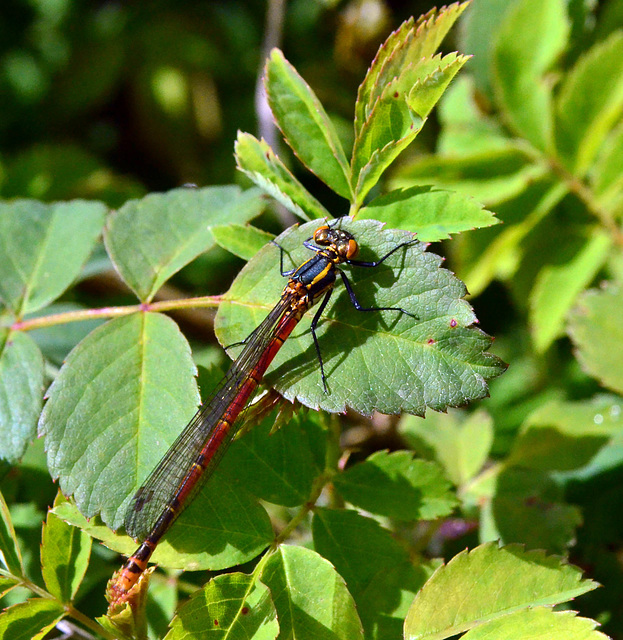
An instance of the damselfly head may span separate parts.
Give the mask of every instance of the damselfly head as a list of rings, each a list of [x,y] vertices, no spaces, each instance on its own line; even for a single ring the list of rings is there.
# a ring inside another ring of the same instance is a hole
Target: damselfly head
[[[314,232],[313,240],[320,246],[328,246],[332,248],[342,260],[348,260],[354,257],[358,251],[358,245],[352,234],[340,229],[332,228],[327,225],[323,225]]]

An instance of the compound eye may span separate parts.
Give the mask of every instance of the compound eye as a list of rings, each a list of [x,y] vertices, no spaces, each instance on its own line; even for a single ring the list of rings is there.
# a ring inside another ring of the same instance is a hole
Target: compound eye
[[[328,244],[328,236],[329,226],[322,226],[317,229],[314,233],[314,241],[319,244],[324,245]]]
[[[346,249],[346,256],[345,254],[346,259],[351,259],[357,254],[358,250],[358,244],[354,239],[350,239],[347,244]]]

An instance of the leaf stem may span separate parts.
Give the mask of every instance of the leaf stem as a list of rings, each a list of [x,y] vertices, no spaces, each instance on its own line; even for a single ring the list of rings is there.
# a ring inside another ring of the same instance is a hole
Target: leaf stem
[[[104,307],[96,309],[85,309],[60,313],[17,321],[10,328],[15,331],[26,331],[68,323],[88,320],[96,318],[109,318],[120,317],[146,311],[155,311],[160,312],[191,308],[204,308],[217,307],[222,300],[222,296],[206,296],[162,301],[115,307]]]

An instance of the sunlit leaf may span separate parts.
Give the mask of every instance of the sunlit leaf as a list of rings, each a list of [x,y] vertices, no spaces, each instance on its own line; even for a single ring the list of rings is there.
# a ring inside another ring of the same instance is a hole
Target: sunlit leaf
[[[40,431],[45,436],[50,472],[60,479],[60,487],[66,495],[72,495],[87,518],[100,512],[104,521],[115,529],[121,525],[130,498],[196,410],[198,397],[194,376],[195,371],[188,344],[173,321],[165,316],[153,313],[141,313],[108,322],[91,333],[72,351],[48,392],[48,398],[40,420]]]
[[[566,46],[569,29],[565,3],[561,0],[520,0],[509,7],[497,35],[494,53],[494,91],[505,117],[515,132],[530,141],[534,146],[543,151],[551,151],[553,146],[553,115],[550,83],[542,77]]]
[[[405,622],[405,638],[412,640],[420,639],[437,640],[450,637],[504,615],[538,606],[548,606],[565,602],[595,588],[597,584],[589,580],[582,580],[580,570],[573,566],[564,564],[559,558],[536,551],[526,552],[518,544],[500,548],[494,543],[479,546],[471,552],[463,551],[436,571],[416,596]]]
[[[386,413],[408,412],[422,414],[426,407],[438,409],[461,404],[487,393],[486,379],[502,373],[505,365],[486,351],[491,340],[473,325],[475,318],[469,305],[463,300],[464,286],[448,271],[439,268],[440,258],[425,252],[423,244],[415,244],[398,251],[376,269],[352,266],[347,271],[363,307],[401,307],[416,315],[416,320],[398,311],[360,313],[355,309],[339,282],[317,331],[330,393],[323,390],[315,348],[309,330],[310,317],[305,315],[277,356],[266,380],[288,399],[298,399],[307,406],[338,412],[348,406],[365,415],[377,410]],[[216,322],[216,330],[223,344],[232,344],[245,339],[261,321],[278,299],[285,282],[279,275],[279,248],[271,245],[264,248],[243,270],[221,304]],[[351,222],[343,218],[340,226],[353,232],[361,245],[361,260],[378,259],[402,242],[412,240],[412,235],[399,231],[383,231],[376,221]],[[291,229],[277,239],[286,253],[285,268],[298,265],[312,256],[301,243],[313,233],[316,223],[309,223],[297,229]]]
[[[435,54],[441,42],[454,23],[465,9],[469,3],[455,3],[447,7],[443,7],[438,11],[435,7],[417,20],[410,18],[388,37],[379,50],[364,80],[359,87],[356,105],[355,120],[356,135],[369,115],[377,99],[386,86],[409,65],[431,57]]]
[[[623,354],[623,331],[620,320],[623,310],[623,290],[619,285],[612,284],[600,290],[594,289],[583,294],[570,317],[569,333],[577,348],[577,357],[589,374],[599,379],[602,384],[618,392],[623,394],[623,369],[621,365]]]
[[[577,175],[583,175],[590,167],[607,133],[614,124],[619,121],[623,107],[623,33],[617,31],[604,41],[597,43],[581,57],[566,77],[562,85],[557,107],[557,118],[559,129],[557,133],[557,143],[571,170]]]
[[[266,66],[265,78],[268,101],[276,121],[289,145],[304,164],[323,181],[340,195],[348,199],[351,197],[349,167],[341,143],[333,125],[319,100],[308,85],[278,49],[273,49]]]
[[[485,411],[478,411],[465,416],[464,412],[450,411],[446,414],[429,413],[424,421],[417,417],[405,416],[400,425],[401,433],[419,454],[435,459],[443,466],[446,473],[456,486],[461,486],[479,472],[486,460],[492,444],[494,432],[492,419]]]
[[[463,640],[491,640],[495,639],[514,640],[559,640],[563,638],[567,640],[607,640],[607,636],[595,630],[598,625],[595,621],[586,618],[576,617],[576,613],[572,611],[553,611],[549,608],[537,607],[537,608],[519,611],[488,622],[471,630],[463,636]]]
[[[525,422],[513,444],[508,460],[508,464],[534,469],[549,470],[569,470],[579,468],[587,464],[596,453],[615,435],[620,432],[623,421],[621,398],[604,396],[590,401],[571,402],[553,401],[544,405],[532,413]]]
[[[19,316],[43,307],[58,297],[75,279],[91,252],[103,226],[106,208],[102,203],[77,200],[47,204],[33,200],[15,200],[10,202],[0,202],[0,296],[6,305]]]
[[[141,199],[129,201],[113,214],[108,222],[105,234],[106,247],[120,275],[142,301],[149,301],[169,278],[201,253],[213,247],[215,240],[210,230],[210,226],[236,223],[243,224],[260,214],[264,206],[259,190],[252,189],[242,192],[238,186],[219,186],[200,189],[180,188],[162,194],[152,193]]]
[[[52,599],[37,598],[12,606],[0,613],[0,637],[15,640],[42,640],[47,634],[66,614],[60,602]]]
[[[330,563],[313,551],[299,546],[282,545],[271,556],[264,567],[261,578],[270,590],[278,616],[281,637],[302,638],[313,638],[319,640],[355,640],[364,636],[355,604],[342,578]]]
[[[59,518],[50,510],[43,528],[41,553],[42,573],[48,591],[62,602],[67,603],[74,597],[87,569],[91,550],[91,537],[79,529],[69,525]]]
[[[254,576],[236,573],[218,576],[212,580],[201,590],[194,593],[189,600],[180,609],[171,624],[171,629],[166,636],[166,640],[201,640],[206,638],[240,640],[271,640],[277,637],[280,627],[269,589]]]
[[[481,205],[472,199],[450,191],[441,190],[430,187],[413,187],[408,189],[396,189],[386,195],[376,198],[367,206],[361,209],[358,217],[362,219],[371,218],[387,223],[389,227],[414,231],[421,242],[436,242],[466,230],[490,226],[499,223],[498,219]]]
[[[329,213],[325,208],[294,176],[264,140],[260,141],[248,133],[239,132],[235,147],[235,154],[238,167],[243,172],[260,187],[293,213],[305,220],[316,218],[330,217]]]
[[[359,131],[355,141],[351,165],[353,185],[357,202],[362,203],[366,195],[377,182],[383,172],[413,140],[422,127],[430,111],[450,82],[466,61],[467,57],[450,54],[442,58],[438,56],[406,68],[388,84],[384,88]]]
[[[245,260],[249,260],[267,243],[274,237],[273,235],[249,225],[245,226],[233,224],[231,225],[221,225],[212,227],[211,230],[217,244],[233,254]]]

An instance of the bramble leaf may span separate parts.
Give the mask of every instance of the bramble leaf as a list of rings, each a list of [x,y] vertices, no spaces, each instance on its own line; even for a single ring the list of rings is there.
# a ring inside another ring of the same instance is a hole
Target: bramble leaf
[[[195,571],[200,570],[221,570],[242,564],[254,558],[269,545],[273,538],[273,532],[270,520],[264,508],[244,488],[234,485],[228,480],[224,480],[218,468],[211,478],[206,490],[198,493],[158,545],[152,558],[153,562],[170,569]],[[111,549],[128,556],[136,550],[138,543],[127,535],[115,533],[97,518],[86,519],[71,502],[66,502],[54,507],[54,513],[68,523],[81,529]]]
[[[36,436],[36,426],[42,403],[43,391],[44,362],[41,352],[30,336],[23,333],[0,328],[0,457],[11,463],[17,462],[24,454],[28,445]]]
[[[179,610],[172,622],[170,632],[165,636],[166,640],[203,640],[209,635],[216,638],[276,638],[280,629],[275,608],[269,589],[252,575],[234,573],[218,576],[213,579],[201,590],[195,592]]]
[[[610,283],[607,287],[600,290],[595,289],[585,292],[581,297],[577,306],[571,314],[568,332],[577,349],[577,356],[584,369],[603,384],[619,393],[623,393],[623,368],[621,364],[623,356],[623,332],[620,321],[623,311],[623,289],[617,284]]]
[[[355,113],[355,131],[358,136],[376,101],[386,86],[410,64],[418,63],[423,58],[432,58],[441,42],[449,30],[468,5],[465,1],[464,3],[455,3],[438,11],[435,7],[416,21],[411,17],[388,37],[379,49],[375,58],[358,90]]]
[[[322,638],[338,640],[355,640],[363,637],[363,632],[355,604],[342,578],[331,564],[312,550],[299,546],[281,545],[266,563],[262,572],[261,579],[271,592],[278,618],[281,637],[300,638]]]
[[[347,199],[351,200],[350,179],[350,172],[345,154],[334,127],[318,98],[292,65],[287,61],[280,50],[275,48],[271,53],[266,65],[265,80],[268,101],[274,117],[288,144],[303,163],[322,180],[337,193]]]
[[[537,608],[518,611],[486,623],[471,630],[463,636],[463,640],[491,640],[495,638],[503,638],[507,640],[559,640],[563,638],[567,640],[608,640],[607,636],[595,630],[599,623],[586,618],[577,617],[574,611],[553,611],[549,608],[537,607]]]
[[[515,132],[529,140],[534,146],[542,151],[552,151],[554,134],[552,100],[550,83],[544,79],[544,74],[566,46],[569,29],[565,3],[561,0],[521,0],[509,7],[498,33],[494,53],[493,77],[495,94],[506,119]]]
[[[8,507],[3,496],[0,492],[0,562],[6,570],[14,576],[22,576],[25,572],[19,544]]]
[[[221,247],[244,260],[248,260],[254,256],[265,244],[271,241],[274,237],[273,235],[250,225],[243,226],[243,225],[232,224],[230,225],[218,225],[211,228],[212,233],[217,244]]]
[[[440,467],[434,462],[413,458],[413,453],[406,451],[399,451],[392,453],[380,451],[371,455],[364,461],[354,465],[334,478],[334,485],[347,501],[368,512],[404,521],[433,520],[451,513],[458,501]]]
[[[41,553],[42,573],[46,586],[50,593],[64,603],[70,602],[75,595],[86,572],[88,566],[91,549],[91,537],[79,529],[69,525],[56,516],[53,512],[49,510],[43,530]],[[57,497],[56,505],[60,502]]]
[[[597,43],[581,57],[566,77],[561,88],[557,106],[557,142],[561,152],[574,175],[583,176],[590,167],[606,135],[613,125],[619,121],[623,107],[623,33],[617,31],[604,41]]]
[[[329,213],[321,203],[309,193],[307,189],[299,182],[264,140],[259,141],[249,133],[239,132],[235,147],[235,155],[238,168],[260,187],[293,213],[305,220],[316,218],[330,217]]]
[[[45,598],[34,598],[7,608],[0,615],[0,637],[15,640],[43,640],[51,629],[67,614],[61,603],[53,599]]]
[[[431,109],[438,100],[454,76],[469,58],[455,54],[449,54],[443,58],[436,56],[430,59],[426,59],[405,68],[402,72],[386,85],[372,107],[355,140],[351,164],[352,182],[355,193],[355,202],[362,203],[369,190],[375,185],[384,171],[414,139],[422,127]]]
[[[538,606],[550,606],[564,602],[593,589],[597,586],[593,581],[581,579],[581,571],[575,567],[563,563],[559,558],[536,551],[525,552],[519,544],[500,548],[496,543],[486,543],[469,552],[462,552],[436,571],[416,596],[405,621],[405,637],[409,640],[442,640],[505,615]]]
[[[374,520],[362,516],[352,510],[333,510],[316,507],[312,523],[312,531],[315,550],[332,563],[343,578],[355,600],[363,624],[366,637],[382,639],[399,637],[402,625],[412,599],[433,571],[430,565],[414,565],[405,549],[394,539],[389,531],[383,528]]]
[[[611,245],[613,241],[609,233],[596,228],[576,254],[563,264],[546,265],[540,270],[530,297],[531,328],[535,349],[541,353],[547,349],[555,339],[563,333],[564,323],[568,313],[580,294],[593,280],[607,259]]]
[[[73,496],[81,510],[88,518],[100,512],[103,520],[113,528],[120,527],[129,500],[166,450],[168,446],[195,411],[199,400],[194,376],[195,369],[187,342],[171,319],[157,313],[140,313],[110,321],[89,334],[70,354],[47,394],[48,398],[40,419],[40,433],[45,436],[49,467],[53,477],[58,477],[64,494]]]
[[[424,251],[424,245],[417,243],[397,252],[376,269],[346,267],[363,307],[401,307],[418,316],[416,320],[398,311],[359,313],[339,284],[316,330],[328,380],[329,394],[323,390],[315,348],[309,330],[312,311],[303,318],[277,356],[265,380],[289,400],[297,399],[308,406],[339,413],[349,406],[366,416],[376,410],[386,413],[405,411],[421,415],[429,407],[440,410],[487,394],[486,380],[501,373],[505,367],[496,357],[486,352],[491,339],[473,325],[476,316],[463,298],[466,288],[450,272],[439,268],[440,258]],[[279,277],[279,249],[269,244],[246,266],[225,296],[216,320],[216,331],[223,344],[234,344],[249,335],[278,300],[285,281]],[[412,235],[398,231],[384,231],[378,222],[369,220],[353,222],[345,218],[338,224],[354,234],[361,247],[361,260],[378,259],[402,242],[412,240]],[[312,255],[301,243],[313,233],[318,223],[308,223],[298,228],[288,230],[277,239],[286,253],[285,268],[299,265]]]
[[[384,222],[391,228],[398,228],[414,232],[421,242],[436,242],[466,230],[492,226],[500,222],[495,216],[476,201],[454,192],[426,186],[403,189],[396,189],[385,195],[374,199],[359,212],[358,219],[374,219]]]
[[[571,402],[553,401],[540,407],[527,418],[514,442],[507,460],[507,465],[515,465],[530,469],[566,471],[583,467],[615,435],[620,432],[623,419],[621,412],[621,398],[606,396],[596,398],[591,401]]]
[[[486,461],[493,441],[494,431],[492,418],[485,412],[481,410],[467,415],[462,411],[450,411],[446,414],[429,413],[424,421],[417,417],[405,416],[400,425],[400,433],[419,454],[437,461],[442,465],[449,479],[459,487],[467,482],[479,472]]]
[[[173,275],[201,253],[213,247],[215,243],[210,226],[234,223],[245,223],[260,214],[264,206],[259,190],[252,189],[242,192],[238,186],[220,186],[200,189],[185,188],[175,189],[164,194],[153,193],[139,200],[130,200],[112,215],[108,222],[105,234],[106,247],[120,275],[142,301],[150,301],[164,283]]]
[[[47,204],[33,200],[16,200],[9,202],[0,202],[0,298],[19,317],[45,306],[61,295],[76,277],[89,256],[101,231],[107,209],[102,203],[77,200]]]

